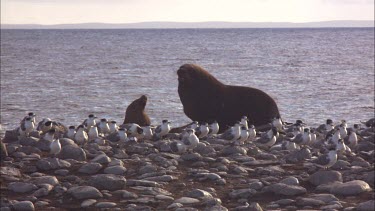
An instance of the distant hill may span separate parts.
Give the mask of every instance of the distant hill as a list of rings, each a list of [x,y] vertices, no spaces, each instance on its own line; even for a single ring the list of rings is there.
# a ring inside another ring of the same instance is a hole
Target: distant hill
[[[339,21],[334,21],[312,22],[302,23],[280,22],[210,22],[150,22],[128,23],[121,24],[101,23],[93,23],[71,24],[43,25],[33,24],[1,24],[1,29],[138,29],[175,28],[324,28],[347,27],[374,27],[374,20],[364,21],[341,20]]]

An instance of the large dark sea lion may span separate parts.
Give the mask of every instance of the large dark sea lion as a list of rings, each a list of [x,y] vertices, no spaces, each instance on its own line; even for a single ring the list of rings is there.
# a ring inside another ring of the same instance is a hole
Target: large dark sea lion
[[[133,101],[127,108],[125,114],[124,124],[131,123],[135,123],[140,125],[141,126],[149,126],[151,123],[149,116],[145,113],[145,108],[147,101],[147,97],[144,95],[141,96],[141,97]]]
[[[177,72],[179,81],[178,90],[179,96],[184,108],[184,112],[188,117],[194,121],[199,121],[211,123],[215,120],[219,123],[221,132],[228,127],[233,125],[240,120],[242,116],[247,116],[250,124],[257,126],[265,125],[271,122],[273,118],[280,116],[278,108],[275,102],[271,97],[261,90],[249,87],[236,86],[226,85],[222,83],[200,66],[193,64],[184,64]]]

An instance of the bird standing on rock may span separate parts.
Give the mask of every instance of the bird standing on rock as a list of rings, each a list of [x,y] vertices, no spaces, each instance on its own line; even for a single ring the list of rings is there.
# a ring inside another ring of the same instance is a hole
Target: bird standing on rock
[[[53,128],[51,129],[46,133],[45,134],[43,137],[43,139],[48,141],[51,142],[55,139],[55,134],[56,130]]]
[[[277,128],[279,130],[277,131],[282,131],[283,129],[283,124],[281,118],[279,116],[275,117],[272,121],[272,126]]]
[[[203,122],[205,123],[200,124],[200,126],[196,128],[196,132],[195,133],[200,139],[205,137],[207,136],[209,132],[209,128],[207,123]]]
[[[313,163],[319,167],[324,168],[322,169],[327,169],[333,166],[337,161],[338,156],[337,153],[336,148],[330,148],[329,152],[320,156],[316,159],[312,161]]]
[[[187,130],[188,136],[183,139],[182,142],[186,147],[187,151],[191,151],[197,146],[199,142],[199,138],[195,135],[195,131],[193,129],[189,129]]]
[[[58,154],[60,153],[61,149],[61,144],[59,140],[60,139],[55,139],[51,142],[50,147],[50,154],[54,155],[52,156],[54,157]]]
[[[168,134],[171,128],[170,129],[170,125],[171,123],[167,120],[163,120],[161,125],[157,126],[154,132],[154,137],[157,137],[155,138],[160,139],[167,134]]]
[[[29,133],[32,132],[35,126],[33,122],[32,123],[32,119],[31,117],[27,117],[26,116],[25,121],[21,121],[21,124],[19,130],[20,128],[19,132],[20,136],[29,136]]]
[[[246,128],[247,130],[248,128],[248,117],[247,116],[243,116],[241,119],[240,124]]]
[[[151,140],[153,136],[153,134],[152,127],[150,126],[144,126],[143,128],[142,126],[143,132],[144,137],[143,138],[147,140]]]
[[[236,123],[236,124],[227,130],[222,134],[217,138],[219,138],[230,141],[234,141],[239,139],[241,134],[241,126],[239,122]]]
[[[98,124],[97,123],[97,128],[99,133],[105,135],[110,133],[110,130],[107,119],[103,118],[103,120],[102,118]]]
[[[344,139],[344,143],[352,149],[354,149],[354,148],[357,144],[358,143],[358,139],[357,134],[353,131],[349,130],[346,137]]]
[[[90,114],[87,119],[86,118],[82,124],[82,125],[86,127],[88,131],[89,131],[91,127],[96,125],[96,120],[94,119],[98,118],[93,114]]]
[[[254,125],[250,125],[249,128],[249,135],[247,140],[251,142],[255,141],[257,132],[256,133],[255,127]]]
[[[115,133],[117,132],[119,127],[117,126],[116,121],[111,121],[108,123],[109,127],[109,132],[110,134]]]
[[[209,135],[216,135],[219,131],[219,125],[217,121],[215,121],[209,125]]]
[[[98,139],[99,135],[98,130],[96,125],[92,126],[91,126],[88,133],[88,140],[90,141],[94,141],[97,137]]]
[[[84,126],[83,125],[79,125],[77,128],[77,131],[75,135],[74,139],[76,142],[78,144],[82,146],[88,141],[88,135],[84,129]]]
[[[238,138],[235,142],[235,145],[243,145],[248,138],[249,137],[249,133],[248,129],[244,126],[241,126],[241,130],[239,140]]]
[[[128,137],[127,136],[126,129],[124,128],[120,128],[118,131],[118,135],[121,142],[125,142],[126,141]]]
[[[308,144],[311,140],[311,138],[309,128],[305,128],[303,134],[297,134],[293,140],[293,142],[300,146],[304,146]]]
[[[69,126],[66,136],[70,139],[74,140],[75,132],[76,134],[75,127],[76,126]]]
[[[272,127],[268,132],[263,134],[260,138],[256,140],[256,144],[257,143],[261,145],[266,147],[270,147],[274,145],[276,142],[278,134],[277,128],[276,127]]]

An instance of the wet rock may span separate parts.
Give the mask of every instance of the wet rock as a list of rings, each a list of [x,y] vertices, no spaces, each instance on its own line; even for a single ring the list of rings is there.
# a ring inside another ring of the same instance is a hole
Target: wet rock
[[[316,186],[323,184],[325,184],[335,182],[341,182],[343,181],[341,173],[337,171],[333,171],[332,170],[328,171],[319,171],[313,174],[309,177],[309,182]]]
[[[19,201],[21,202],[17,202],[12,205],[13,209],[13,210],[18,211],[34,211],[35,209],[34,204],[30,201]]]
[[[333,194],[347,196],[353,195],[357,195],[363,192],[370,191],[371,189],[369,185],[365,182],[360,180],[353,180],[355,181],[351,181],[344,183],[334,185],[331,189],[331,193]]]
[[[8,189],[14,192],[19,193],[25,193],[33,191],[37,189],[37,186],[33,184],[24,182],[13,182],[8,185]]]
[[[68,189],[67,193],[71,195],[75,198],[80,200],[83,199],[103,198],[102,192],[101,194],[100,191],[94,187],[90,186],[76,186]]]
[[[106,208],[112,208],[116,206],[117,206],[117,204],[113,202],[98,202],[95,206],[95,207],[103,209]]]
[[[97,155],[94,159],[93,158],[91,162],[94,162],[102,164],[107,164],[111,162],[111,158],[109,157],[105,154],[99,154],[101,155]]]
[[[72,145],[68,145],[63,147],[62,147],[61,151],[59,154],[59,158],[64,159],[73,159],[79,161],[85,161],[86,159],[86,155],[85,151],[81,148],[77,146]]]
[[[83,165],[82,165],[78,171],[78,172],[88,174],[94,174],[98,172],[102,167],[103,166],[99,163],[87,163]]]
[[[93,199],[87,199],[85,200],[81,203],[81,207],[84,208],[90,207],[91,206],[97,202],[97,200]]]
[[[356,208],[357,210],[358,211],[371,211],[375,210],[375,200],[371,200],[361,203],[359,203]]]
[[[111,174],[120,175],[124,175],[126,173],[127,169],[125,167],[121,166],[110,166],[104,169],[104,171],[105,174]]]
[[[44,158],[44,159],[37,161],[36,166],[39,170],[45,171],[49,170],[53,170],[61,168],[68,168],[72,165],[68,162],[57,158]]]
[[[111,191],[123,189],[126,183],[126,181],[125,177],[119,175],[107,174],[100,174],[92,176],[91,177],[87,183],[101,190],[109,190]]]
[[[301,195],[307,192],[307,191],[304,187],[292,185],[289,185],[281,183],[275,183],[277,184],[273,184],[264,188],[263,189],[263,190],[270,191],[278,195],[288,196],[292,196]]]

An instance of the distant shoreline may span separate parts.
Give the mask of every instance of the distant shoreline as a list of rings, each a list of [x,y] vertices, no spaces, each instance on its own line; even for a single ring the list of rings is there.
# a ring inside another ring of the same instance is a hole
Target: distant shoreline
[[[39,24],[1,24],[1,29],[279,29],[316,28],[375,28],[374,20],[359,21],[351,20],[341,20],[339,21],[333,21],[311,22],[302,23],[280,22],[222,22],[218,21],[210,22],[148,22],[116,24],[110,23],[90,23],[68,24],[43,25]]]

